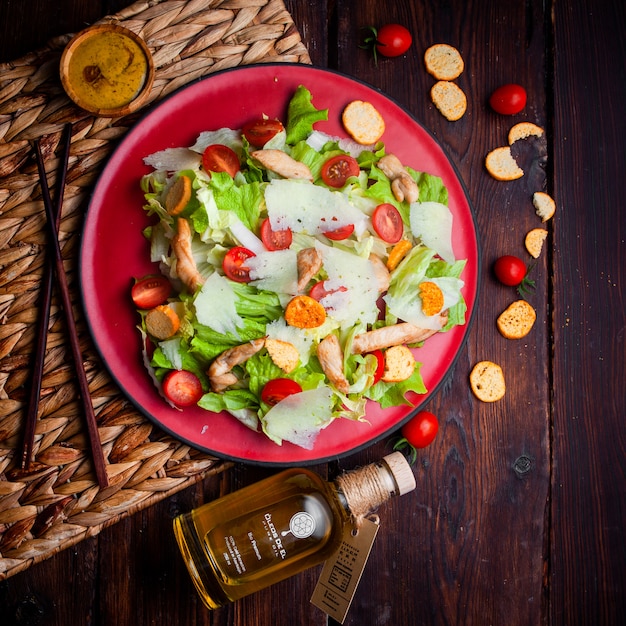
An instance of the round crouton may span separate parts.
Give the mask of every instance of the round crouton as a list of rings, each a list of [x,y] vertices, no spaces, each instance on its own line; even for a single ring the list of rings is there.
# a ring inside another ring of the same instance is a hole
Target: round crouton
[[[441,312],[444,304],[444,295],[440,288],[436,283],[429,281],[424,281],[418,285],[419,291],[419,296],[422,302],[422,307],[423,313],[427,316],[431,316]]]
[[[545,133],[542,128],[530,122],[521,122],[514,125],[510,130],[508,136],[509,145],[512,145],[516,141],[533,136],[540,137]]]
[[[487,170],[494,179],[501,181],[510,181],[515,180],[523,176],[524,172],[519,166],[512,155],[510,146],[496,148],[487,155],[485,162]]]
[[[310,296],[300,295],[291,299],[286,308],[284,316],[287,323],[291,326],[299,328],[316,328],[322,325],[326,319],[326,312],[323,306]]]
[[[536,259],[540,256],[543,246],[548,234],[548,230],[541,228],[535,228],[528,232],[525,238],[525,245],[526,249],[531,256]]]
[[[536,313],[532,306],[524,300],[519,300],[514,302],[501,313],[497,320],[497,325],[498,329],[503,336],[508,339],[520,339],[526,336],[531,331],[536,319]]]
[[[556,207],[555,201],[545,192],[535,192],[533,195],[533,204],[536,210],[537,215],[545,222],[552,218],[555,213]]]
[[[375,144],[382,136],[385,130],[385,123],[383,118],[376,108],[370,103],[359,100],[356,100],[349,103],[342,112],[342,122],[347,133],[358,143],[364,145],[368,145]]]
[[[415,367],[415,359],[410,349],[404,345],[399,345],[388,348],[384,354],[384,363],[385,361],[384,371],[381,379],[386,382],[390,382],[395,383],[403,381],[407,379],[413,374]]]
[[[438,80],[450,81],[456,79],[464,71],[464,62],[462,57],[458,50],[452,46],[447,44],[435,44],[426,50],[424,56],[424,60],[427,71]]]
[[[505,395],[506,387],[503,372],[500,366],[490,361],[481,361],[475,365],[470,374],[470,382],[472,391],[477,398],[484,402],[494,402],[500,399]]]
[[[180,319],[175,311],[169,305],[159,305],[147,313],[145,318],[146,330],[150,335],[159,340],[164,340],[173,336],[178,330],[180,326]]]
[[[446,81],[439,81],[432,86],[430,94],[432,101],[440,112],[450,121],[457,121],[464,115],[467,109],[467,99],[462,89],[452,82]]]

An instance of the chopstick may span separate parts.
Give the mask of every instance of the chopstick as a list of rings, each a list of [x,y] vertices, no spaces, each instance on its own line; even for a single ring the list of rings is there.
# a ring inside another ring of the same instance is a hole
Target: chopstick
[[[54,273],[54,265],[52,256],[50,253],[44,268],[39,322],[28,405],[28,409],[24,435],[21,462],[22,469],[28,470],[31,464],[41,391],[50,313]],[[71,125],[67,124],[64,130],[65,136],[64,151],[58,178],[59,183],[54,211],[55,234],[58,235],[69,156],[69,150],[71,139]],[[47,201],[51,203],[47,179],[45,183],[42,182],[42,194],[48,197]]]
[[[79,389],[79,393],[85,414],[92,455],[92,459],[98,483],[101,488],[107,487],[109,483],[104,456],[100,439],[86,375],[83,364],[77,329],[74,318],[71,299],[56,227],[57,216],[53,207],[48,188],[45,167],[41,151],[39,139],[34,141],[35,152],[39,174],[41,181],[42,193],[46,215],[46,221],[51,248],[54,256],[54,266],[62,302]],[[70,137],[66,138],[64,159],[68,160],[71,135],[71,128],[66,131]],[[65,175],[68,169],[65,165],[62,179],[58,185],[60,190],[65,187]],[[45,340],[36,347],[42,352],[45,352]],[[61,203],[57,203],[60,214]]]

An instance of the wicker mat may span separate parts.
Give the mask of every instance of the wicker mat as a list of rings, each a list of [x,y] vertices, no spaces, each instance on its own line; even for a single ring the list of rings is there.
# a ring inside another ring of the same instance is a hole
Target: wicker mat
[[[83,216],[89,192],[114,145],[137,119],[141,112],[117,120],[93,117],[75,107],[63,92],[58,74],[61,52],[71,37],[67,34],[50,42],[46,48],[11,63],[0,64],[0,580],[9,577],[122,519],[226,467],[227,463],[206,455],[166,435],[134,409],[111,380],[99,360],[81,313],[75,268]],[[282,0],[152,0],[137,3],[102,22],[120,22],[143,37],[153,54],[157,74],[147,106],[181,86],[214,71],[245,64],[275,61],[311,63],[307,52]],[[28,472],[21,470],[19,460],[37,327],[40,287],[46,255],[45,215],[31,141],[41,138],[53,199],[56,195],[55,177],[61,134],[67,121],[74,124],[60,238],[67,267],[80,341],[106,460],[110,486],[99,490],[91,462],[87,434],[72,372],[70,347],[56,296],[53,301],[33,462]]]

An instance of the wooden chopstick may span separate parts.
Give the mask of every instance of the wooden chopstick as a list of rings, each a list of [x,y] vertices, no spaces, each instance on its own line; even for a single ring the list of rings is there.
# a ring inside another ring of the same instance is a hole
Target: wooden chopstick
[[[88,382],[84,368],[77,330],[74,319],[71,299],[61,251],[55,225],[56,218],[50,197],[42,154],[39,140],[35,140],[35,152],[42,189],[49,239],[54,258],[57,281],[62,301],[62,306],[65,316],[80,394],[86,418],[87,426],[95,472],[98,483],[101,488],[107,487],[109,483],[103,451],[98,431],[96,419],[89,390]],[[65,179],[59,182],[59,188],[65,187]],[[69,144],[66,151],[69,152]]]
[[[49,257],[44,268],[39,322],[28,405],[28,409],[24,433],[21,461],[21,469],[29,470],[31,462],[40,398],[47,341],[54,273],[53,255],[49,253]],[[57,235],[59,230],[69,156],[72,129],[70,123],[64,128],[65,138],[61,167],[57,179],[59,181],[54,212],[55,231]],[[47,196],[47,201],[51,203],[47,179],[42,185],[42,194]]]

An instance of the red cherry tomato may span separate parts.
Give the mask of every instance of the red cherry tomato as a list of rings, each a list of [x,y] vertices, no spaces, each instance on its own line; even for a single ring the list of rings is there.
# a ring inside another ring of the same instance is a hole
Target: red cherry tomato
[[[345,292],[348,290],[342,286],[337,289],[333,290],[326,289],[325,281],[319,281],[312,286],[309,292],[309,296],[319,302],[325,297],[333,293],[340,292]]]
[[[268,381],[261,392],[261,400],[268,405],[273,406],[287,397],[296,393],[302,392],[301,386],[294,380],[286,378],[277,378]]]
[[[248,142],[253,146],[257,148],[262,148],[267,142],[284,129],[283,125],[279,120],[273,119],[261,119],[251,121],[244,125],[242,131]]]
[[[521,284],[524,280],[527,273],[527,269],[525,263],[517,257],[512,255],[506,255],[497,259],[493,267],[495,275],[500,282],[508,286],[516,286]]]
[[[439,425],[437,417],[433,414],[427,411],[420,411],[408,422],[402,427],[401,431],[402,435],[408,444],[414,448],[424,448],[431,444],[437,434]]]
[[[359,176],[360,168],[356,159],[348,155],[337,155],[327,160],[323,165],[321,169],[321,176],[324,183],[329,186],[335,188],[342,188],[346,183],[348,178],[354,176]]]
[[[335,241],[339,241],[347,239],[353,233],[354,229],[354,225],[350,224],[336,229],[326,231],[323,233],[327,238]]]
[[[372,224],[374,229],[379,237],[388,243],[396,243],[402,238],[404,227],[401,215],[394,205],[388,203],[377,206],[372,215]]]
[[[496,112],[503,115],[513,115],[522,111],[526,105],[527,97],[526,91],[522,86],[515,84],[506,84],[496,89],[489,98],[489,103],[492,109]]]
[[[202,158],[202,162],[204,169],[208,172],[226,172],[233,178],[240,168],[239,159],[234,151],[227,146],[220,144],[212,144],[207,147],[204,152]]]
[[[150,275],[138,280],[133,286],[131,292],[132,299],[136,307],[140,309],[151,309],[164,303],[170,295],[172,288],[171,284],[165,276],[161,275]]]
[[[387,24],[378,30],[376,38],[376,48],[377,52],[386,57],[396,57],[405,53],[410,47],[412,43],[412,36],[408,29],[401,25],[397,24]]]
[[[272,230],[269,218],[265,218],[262,223],[260,230],[261,240],[268,251],[274,251],[288,249],[292,242],[292,231],[288,229],[277,231]]]
[[[224,273],[229,279],[238,282],[245,283],[250,282],[249,269],[244,262],[249,258],[256,256],[253,252],[246,248],[241,246],[237,246],[230,249],[225,256],[222,265]]]
[[[167,374],[163,381],[163,392],[168,399],[175,404],[182,407],[195,405],[203,395],[203,391],[201,383],[197,376],[191,372],[184,370],[176,370]]]
[[[374,379],[372,385],[378,383],[381,379],[384,373],[385,367],[385,361],[383,352],[380,350],[376,350],[368,354],[375,356],[377,360],[377,367],[374,375]]]

